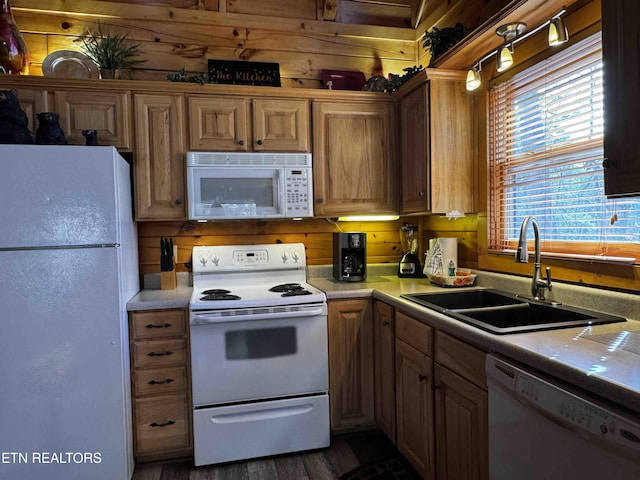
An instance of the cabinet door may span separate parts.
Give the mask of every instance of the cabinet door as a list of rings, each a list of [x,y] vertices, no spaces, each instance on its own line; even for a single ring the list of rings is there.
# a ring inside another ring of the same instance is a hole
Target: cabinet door
[[[21,89],[16,89],[20,106],[20,107],[26,114],[28,121],[28,128],[35,142],[35,135],[38,124],[36,114],[42,112],[49,111],[48,98],[47,91],[43,90]]]
[[[395,159],[394,134],[391,129],[395,108],[389,103],[317,102],[313,103],[314,145],[314,189],[315,203],[314,210],[316,215],[333,216],[353,214],[387,213],[397,213],[397,169]]]
[[[374,327],[374,368],[375,390],[375,421],[380,428],[395,444],[395,417],[396,413],[395,398],[395,369],[394,310],[392,306],[374,299],[373,305]]]
[[[131,142],[130,101],[128,92],[108,92],[80,91],[55,91],[55,111],[60,114],[60,125],[64,132],[69,144],[83,145],[87,142],[82,134],[82,130],[89,129],[97,130],[99,145],[111,145],[122,150],[131,150]]]
[[[189,137],[189,150],[222,151],[245,151],[250,148],[252,142],[249,132],[249,120],[248,116],[249,102],[248,98],[234,98],[198,95],[188,97]]]
[[[257,151],[300,152],[310,152],[310,123],[309,104],[307,100],[257,99],[253,99],[253,149]]]
[[[402,213],[444,213],[456,210],[469,213],[476,211],[475,193],[476,189],[472,149],[472,97],[466,93],[462,76],[454,72],[442,72],[430,71],[428,79],[402,95],[400,102],[400,129],[402,172]]]
[[[602,43],[604,63],[604,149],[605,161],[604,178],[606,195],[640,195],[640,150],[636,147],[640,133],[640,91],[637,86],[640,81],[640,64],[638,60],[638,39],[640,32],[638,21],[640,17],[640,3],[635,0],[608,0],[602,4]]]
[[[331,428],[337,430],[374,424],[373,351],[373,332],[370,300],[355,300],[328,301],[329,366]]]
[[[182,95],[135,94],[134,99],[136,134],[136,155],[134,164],[136,215],[136,220],[180,220],[186,217],[184,178],[185,174],[184,155],[184,104]]]
[[[430,165],[429,150],[428,112],[427,108],[428,98],[427,85],[423,84],[401,99],[400,106],[401,165],[402,169],[402,213],[421,213],[430,211],[429,170]]]
[[[422,477],[430,480],[434,479],[434,423],[433,416],[434,408],[433,389],[433,363],[431,358],[400,340],[396,340],[396,373],[397,447]]]
[[[487,480],[489,476],[488,457],[488,399],[487,392],[444,367],[435,365],[436,402],[436,421],[437,479],[450,479]]]

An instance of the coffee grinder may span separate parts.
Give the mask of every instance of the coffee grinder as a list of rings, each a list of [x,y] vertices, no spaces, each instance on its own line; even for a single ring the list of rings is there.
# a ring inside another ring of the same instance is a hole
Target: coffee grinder
[[[406,223],[400,228],[400,235],[401,245],[404,253],[398,268],[398,277],[405,278],[413,278],[422,276],[422,270],[417,252],[418,252],[418,227],[414,225],[410,225]]]
[[[333,234],[333,270],[334,278],[339,281],[356,282],[366,280],[366,233],[355,232],[341,232]]]

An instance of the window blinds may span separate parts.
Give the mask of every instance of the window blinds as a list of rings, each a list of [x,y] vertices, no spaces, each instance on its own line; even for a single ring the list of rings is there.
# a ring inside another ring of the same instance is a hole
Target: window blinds
[[[522,220],[527,214],[535,217],[540,227],[543,251],[556,253],[629,257],[640,258],[640,199],[607,200],[604,195],[602,165],[603,153],[603,72],[600,33],[582,41],[541,62],[493,88],[490,93],[489,112],[490,206],[490,249],[501,251],[515,248]]]

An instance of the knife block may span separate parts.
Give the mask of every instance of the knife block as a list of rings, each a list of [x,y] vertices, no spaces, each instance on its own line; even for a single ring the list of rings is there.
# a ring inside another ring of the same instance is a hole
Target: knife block
[[[166,271],[160,272],[160,284],[162,290],[174,289],[177,287],[176,270]]]

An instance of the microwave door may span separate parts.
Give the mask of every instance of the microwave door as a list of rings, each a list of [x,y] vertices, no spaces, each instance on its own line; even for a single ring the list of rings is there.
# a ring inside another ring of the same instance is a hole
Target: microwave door
[[[217,167],[193,167],[188,178],[190,195],[190,219],[231,219],[254,218],[273,218],[284,217],[283,203],[280,193],[284,191],[284,179],[279,168],[264,168],[244,169]]]

